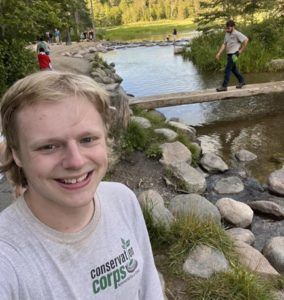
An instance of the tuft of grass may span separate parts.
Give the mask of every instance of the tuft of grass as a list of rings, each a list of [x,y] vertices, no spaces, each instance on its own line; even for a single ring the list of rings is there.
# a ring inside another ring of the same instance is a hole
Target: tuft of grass
[[[157,251],[160,249],[166,249],[168,245],[170,231],[169,230],[164,224],[155,222],[154,221],[152,214],[153,207],[149,205],[142,207],[142,210],[145,221],[150,239],[153,249]]]
[[[251,272],[241,266],[239,266],[234,268],[229,272],[217,274],[208,279],[201,279],[191,278],[187,280],[187,293],[190,299],[195,300],[199,299],[214,300],[270,300],[275,299],[273,295],[273,287],[263,278],[258,275]]]
[[[155,142],[153,143],[146,149],[145,153],[148,158],[159,159],[162,157],[162,150],[159,143]]]
[[[170,261],[170,265],[177,270],[181,267],[182,264],[189,252],[199,245],[206,245],[212,248],[217,249],[224,253],[225,257],[230,261],[236,261],[236,256],[233,243],[230,238],[226,234],[224,229],[218,224],[209,218],[201,220],[198,216],[192,214],[187,216],[180,216],[173,224],[171,228],[171,245],[168,253]]]
[[[146,146],[149,139],[149,131],[143,128],[138,124],[136,122],[130,121],[127,129],[123,134],[121,138],[121,148],[127,152],[132,152],[136,150],[142,151],[145,150],[145,146]]]

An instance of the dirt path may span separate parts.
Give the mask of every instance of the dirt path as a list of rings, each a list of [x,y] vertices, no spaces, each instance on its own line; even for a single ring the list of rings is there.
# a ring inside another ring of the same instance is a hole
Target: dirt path
[[[68,71],[80,74],[84,74],[88,75],[91,71],[91,65],[87,58],[75,58],[62,55],[66,52],[72,52],[84,49],[84,48],[88,48],[95,45],[95,42],[82,42],[78,43],[73,41],[72,45],[67,45],[63,44],[59,45],[50,45],[51,50],[50,55],[51,60],[54,70],[64,71]]]

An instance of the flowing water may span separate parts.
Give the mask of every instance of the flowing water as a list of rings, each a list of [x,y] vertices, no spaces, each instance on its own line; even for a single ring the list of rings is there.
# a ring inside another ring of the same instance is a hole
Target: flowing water
[[[188,124],[195,126],[199,138],[204,147],[213,151],[223,157],[225,161],[231,164],[232,153],[242,148],[249,150],[258,155],[257,162],[253,163],[248,166],[252,176],[265,183],[269,174],[273,171],[281,167],[284,159],[284,116],[284,94],[279,94],[212,102],[200,104],[194,104],[163,108],[158,109],[169,119],[175,117]],[[114,61],[117,73],[124,79],[122,85],[126,92],[138,96],[144,96],[177,92],[198,90],[217,87],[222,81],[223,73],[200,73],[192,63],[178,55],[174,55],[173,46],[155,46],[153,47],[145,47],[121,49],[106,53],[102,57],[109,63]],[[284,72],[279,73],[245,74],[246,82],[251,83],[284,80]],[[230,84],[234,85],[236,81],[232,76]]]

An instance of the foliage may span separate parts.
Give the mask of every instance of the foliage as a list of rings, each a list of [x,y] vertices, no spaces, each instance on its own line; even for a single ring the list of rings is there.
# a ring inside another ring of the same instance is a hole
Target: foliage
[[[246,50],[240,57],[237,64],[241,71],[245,73],[248,72],[260,72],[269,71],[269,66],[268,64],[272,59],[284,57],[284,31],[279,22],[279,20],[266,20],[258,24],[254,24],[240,27],[240,31],[247,35],[250,41]],[[220,62],[215,59],[215,55],[223,42],[224,36],[224,32],[217,31],[206,34],[194,39],[191,44],[191,51],[184,53],[184,56],[192,60],[195,65],[202,71],[220,71],[225,67],[226,61],[226,55],[222,55]]]
[[[121,139],[121,146],[123,150],[131,152],[135,150],[140,150],[140,151],[144,150],[148,140],[148,132],[138,124],[136,122],[130,121],[130,122],[126,131],[123,135]]]
[[[195,29],[197,27],[193,23],[192,19],[186,19],[184,20],[166,20],[149,22],[145,22],[133,23],[116,27],[112,27],[101,29],[99,29],[99,33],[102,30],[103,35],[105,39],[110,40],[121,40],[142,39],[146,39],[154,35],[165,35],[171,34],[174,28],[176,28],[178,33]]]
[[[162,150],[159,143],[154,143],[152,144],[146,149],[145,153],[148,158],[159,159],[162,157]]]
[[[82,29],[91,24],[89,13],[84,0],[58,0],[60,1],[50,0],[2,0],[0,3],[0,21],[1,27],[0,36],[0,40],[10,40],[17,37],[19,39],[27,41],[34,41],[38,36],[42,36],[47,31],[53,32],[54,28],[58,28],[63,31],[71,27],[77,32]]]
[[[0,42],[0,95],[4,92],[6,88],[13,84],[15,81],[37,70],[37,63],[35,55],[31,50],[25,48],[23,42],[13,40],[9,42],[5,41]]]
[[[281,7],[282,0],[214,0],[200,0],[200,12],[197,17],[196,20],[199,30],[205,32],[213,28],[219,28],[224,27],[225,22],[230,19],[241,22],[247,24],[252,24],[258,21],[267,18],[275,18],[283,13],[283,6]]]
[[[114,26],[143,21],[153,21],[167,19],[184,19],[195,16],[198,12],[199,6],[199,0],[193,0],[189,1],[185,0],[118,0],[115,1],[111,0],[88,0],[89,7],[93,6],[94,17],[98,26]]]

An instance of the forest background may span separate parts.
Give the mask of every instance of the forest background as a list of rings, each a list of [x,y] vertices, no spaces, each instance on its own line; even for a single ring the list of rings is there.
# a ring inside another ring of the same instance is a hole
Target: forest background
[[[55,27],[61,31],[63,41],[71,32],[72,40],[79,40],[81,32],[90,29],[96,29],[98,39],[106,37],[107,33],[116,29],[120,30],[134,23],[143,31],[149,22],[156,29],[155,33],[165,30],[163,23],[178,24],[183,20],[188,20],[192,27],[207,33],[212,27],[215,31],[219,28],[223,27],[226,20],[232,18],[240,24],[247,26],[256,25],[256,30],[260,37],[260,42],[264,41],[268,45],[272,43],[276,43],[283,27],[284,0],[149,0],[28,0],[0,0],[0,95],[16,80],[36,70],[36,57],[26,46],[33,43],[47,32],[54,32]],[[129,26],[125,31],[130,31]]]

